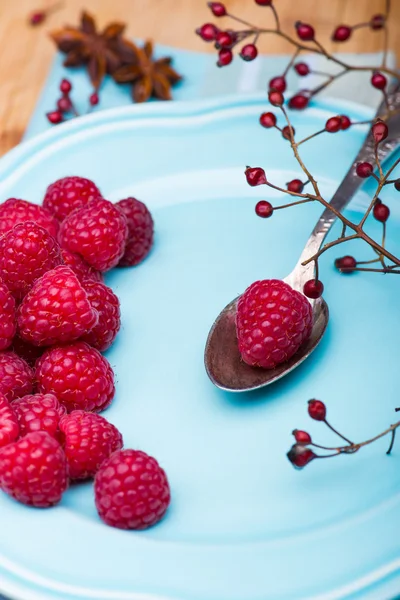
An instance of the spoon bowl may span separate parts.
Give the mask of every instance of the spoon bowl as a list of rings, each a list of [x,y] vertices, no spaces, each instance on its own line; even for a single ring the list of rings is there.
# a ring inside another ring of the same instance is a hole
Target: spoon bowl
[[[232,392],[244,392],[261,388],[278,380],[297,367],[309,356],[319,343],[326,329],[329,318],[329,311],[327,303],[321,298],[313,301],[313,326],[310,338],[301,346],[296,354],[289,360],[272,369],[263,369],[246,364],[242,359],[239,352],[235,324],[236,309],[238,297],[223,309],[210,330],[205,349],[205,363],[207,374],[212,382],[221,389]]]

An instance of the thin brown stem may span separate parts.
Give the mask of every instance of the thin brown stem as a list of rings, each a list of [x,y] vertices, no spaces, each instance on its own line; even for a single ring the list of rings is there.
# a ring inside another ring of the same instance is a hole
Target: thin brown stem
[[[310,202],[314,202],[314,199],[305,199],[303,200],[302,200],[290,203],[287,204],[274,207],[274,211],[276,210],[288,208],[293,206],[302,204]]]
[[[300,52],[301,51],[297,48],[294,53],[292,57],[286,67],[286,68],[283,73],[283,77],[285,77],[287,74],[290,68],[293,66],[294,62],[299,54]]]
[[[327,130],[323,129],[321,130],[316,132],[303,139],[298,142],[297,141],[297,146],[298,146],[312,139],[325,132]]]
[[[325,425],[330,429],[337,435],[345,441],[350,445],[352,446],[354,444],[350,440],[337,431],[327,420],[324,420]]]
[[[388,449],[386,453],[388,455],[390,455],[391,451],[392,451],[395,439],[396,431],[396,429],[393,429],[391,433],[392,433],[390,444]]]
[[[318,258],[325,252],[331,248],[342,243],[349,241],[353,239],[356,239],[360,236],[357,234],[353,234],[355,235],[348,236],[344,238],[339,238],[335,240],[324,245],[319,251],[302,263],[303,266],[305,266],[311,262]]]
[[[305,194],[291,191],[287,189],[282,188],[268,181],[266,183],[267,186],[272,188],[283,193],[293,196],[307,199],[311,201],[317,200],[318,199],[314,196],[310,194]]]
[[[281,27],[280,26],[280,21],[279,16],[274,5],[274,3],[273,2],[270,6],[271,10],[272,10],[276,25],[276,26],[277,31],[280,31]]]

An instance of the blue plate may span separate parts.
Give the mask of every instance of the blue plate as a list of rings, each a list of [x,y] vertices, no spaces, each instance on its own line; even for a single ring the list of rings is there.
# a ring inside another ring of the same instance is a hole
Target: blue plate
[[[254,216],[254,203],[263,196],[278,201],[272,190],[248,187],[242,174],[246,165],[263,165],[270,180],[282,184],[300,173],[287,142],[276,132],[259,128],[258,115],[267,108],[262,96],[200,102],[160,104],[106,111],[65,124],[15,149],[0,161],[0,199],[14,196],[40,202],[49,182],[69,174],[91,177],[112,201],[132,194],[144,200],[152,210],[156,225],[156,244],[149,258],[139,268],[112,271],[106,278],[121,299],[123,328],[107,356],[116,371],[117,394],[106,416],[123,431],[126,447],[140,448],[155,456],[168,472],[173,498],[167,518],[147,532],[124,532],[104,526],[96,514],[91,483],[71,488],[57,508],[46,510],[29,509],[0,494],[0,591],[22,600],[367,600],[393,597],[400,589],[400,448],[397,444],[392,455],[386,457],[387,438],[353,456],[313,462],[302,472],[295,471],[286,459],[293,427],[306,428],[318,442],[335,443],[323,426],[307,418],[306,401],[317,396],[327,403],[330,420],[355,440],[362,440],[384,429],[394,420],[398,397],[399,326],[397,278],[369,274],[341,277],[331,266],[336,253],[325,255],[321,268],[331,315],[328,332],[310,360],[281,382],[263,391],[239,396],[219,391],[208,381],[203,364],[203,351],[208,330],[219,310],[256,278],[283,277],[292,269],[321,209],[313,205],[277,212],[268,222]],[[305,145],[303,155],[328,198],[343,176],[362,141],[364,131],[354,128],[345,133],[322,136]],[[356,105],[324,102],[292,117],[299,137],[321,128],[329,115],[346,112],[354,119],[366,119],[370,112]],[[398,197],[390,190],[384,193],[394,216],[389,228],[390,249],[400,254]],[[360,209],[367,200],[365,190],[358,195],[352,210]],[[368,249],[359,244],[353,250],[370,258]],[[378,225],[371,224],[371,233],[379,235]]]

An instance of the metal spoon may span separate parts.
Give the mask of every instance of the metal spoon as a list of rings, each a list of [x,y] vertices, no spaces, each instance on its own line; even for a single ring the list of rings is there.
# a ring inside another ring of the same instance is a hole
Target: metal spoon
[[[249,366],[241,359],[237,343],[235,317],[238,297],[225,307],[215,321],[209,333],[205,349],[205,365],[208,376],[217,387],[231,392],[244,392],[264,387],[282,378],[303,362],[314,350],[322,338],[329,320],[328,304],[321,298],[311,302],[313,307],[313,329],[309,339],[290,360],[269,370]],[[326,236],[337,218],[327,207],[320,217],[310,236],[295,268],[283,281],[302,293],[304,283],[315,276],[313,262],[303,267],[302,262],[317,252],[322,245]],[[343,211],[363,182],[355,173],[355,165],[359,162],[368,161],[373,163],[374,145],[372,135],[369,133],[354,162],[331,200],[330,205],[338,211]],[[389,136],[380,146],[379,156],[381,161],[400,145],[400,113],[388,119]],[[389,99],[391,107],[400,107],[400,92],[398,86]],[[386,105],[382,103],[376,113],[377,117],[385,112]]]

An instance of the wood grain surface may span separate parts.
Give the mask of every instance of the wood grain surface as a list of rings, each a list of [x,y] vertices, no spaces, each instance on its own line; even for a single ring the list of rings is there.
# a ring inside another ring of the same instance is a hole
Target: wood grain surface
[[[100,27],[111,20],[121,20],[127,23],[127,33],[133,36],[151,38],[155,41],[177,47],[203,51],[212,51],[212,47],[202,42],[194,33],[194,28],[207,21],[213,20],[204,0],[65,0],[61,9],[51,15],[45,23],[35,28],[27,23],[31,12],[53,4],[53,0],[0,0],[0,156],[20,141],[44,82],[55,51],[54,46],[48,36],[48,32],[65,24],[76,25],[83,7],[95,14]],[[349,42],[341,45],[330,43],[329,37],[335,24],[352,23],[369,20],[372,15],[382,11],[385,0],[274,0],[284,29],[292,33],[294,20],[300,19],[310,22],[316,28],[319,38],[329,50],[359,52],[379,51],[382,46],[382,32],[372,32],[367,29],[358,30]],[[225,4],[231,12],[258,24],[272,23],[268,9],[257,6],[253,0],[225,0]],[[392,0],[392,13],[390,25],[390,48],[400,54],[400,0]],[[287,42],[275,36],[267,36],[259,42],[261,52],[274,54],[290,51]]]

